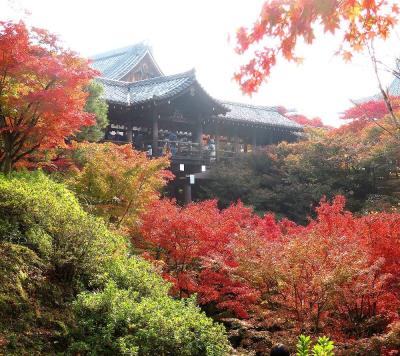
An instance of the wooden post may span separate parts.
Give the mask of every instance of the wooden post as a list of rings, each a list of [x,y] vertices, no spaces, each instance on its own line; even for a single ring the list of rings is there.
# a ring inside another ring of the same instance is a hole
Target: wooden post
[[[129,124],[129,126],[126,126],[126,131],[127,141],[128,143],[132,143],[133,142],[132,135],[133,131],[132,130],[132,125]]]
[[[215,143],[216,157],[216,161],[219,161],[220,157],[220,143],[219,126],[219,122],[217,119],[216,123],[215,138]]]
[[[253,128],[252,137],[252,150],[254,153],[257,149],[257,132],[256,128]]]
[[[271,130],[270,129],[267,133],[267,145],[269,145],[273,144],[273,134]]]
[[[158,142],[159,138],[158,131],[158,116],[154,109],[153,113],[152,124],[152,155],[156,157],[158,156]]]
[[[193,135],[193,138],[194,142],[198,144],[197,158],[201,160],[203,156],[202,154],[203,148],[203,126],[201,117],[200,114],[195,124]],[[194,146],[195,152],[196,155],[196,149]]]
[[[240,141],[238,131],[239,131],[238,127],[235,127],[234,134],[234,151],[236,154],[240,153]]]
[[[200,116],[199,118],[196,127],[196,134],[195,138],[197,143],[198,143],[201,151],[203,144],[203,126]]]
[[[185,181],[184,190],[184,204],[187,205],[191,203],[192,201],[191,186],[189,178],[187,177]]]

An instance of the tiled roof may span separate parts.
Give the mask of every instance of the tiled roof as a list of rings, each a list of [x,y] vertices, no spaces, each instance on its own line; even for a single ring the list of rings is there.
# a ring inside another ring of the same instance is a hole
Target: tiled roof
[[[133,82],[126,82],[101,78],[95,79],[102,84],[104,88],[103,98],[110,102],[128,106],[129,105],[135,105],[145,103],[149,101],[167,99],[171,98],[181,93],[186,92],[193,84],[197,83],[197,81],[194,70],[170,76],[165,76]],[[216,106],[220,108],[220,111],[224,111],[224,107],[217,101],[204,92]]]
[[[282,127],[291,129],[296,130],[301,130],[302,126],[280,114],[275,107],[265,106],[259,106],[239,103],[231,102],[221,102],[230,111],[224,116],[220,115],[219,118],[234,121],[249,122],[264,125]]]
[[[102,84],[104,88],[103,96],[108,102],[128,106],[142,104],[150,101],[168,99],[187,92],[192,85],[197,84],[209,100],[215,104],[216,113],[227,113],[219,116],[222,120],[257,123],[262,125],[288,128],[294,130],[301,130],[302,126],[281,115],[274,107],[258,106],[229,102],[221,102],[208,95],[201,87],[197,81],[194,70],[179,74],[168,76],[163,76],[160,70],[161,76],[155,78],[133,82],[127,82],[120,80],[135,67],[148,52],[151,56],[151,51],[149,46],[143,42],[132,46],[114,50],[100,54],[91,57],[92,62],[91,66],[101,72],[101,77],[95,79]]]
[[[146,54],[151,54],[151,48],[144,42],[142,42],[131,46],[122,48],[95,55],[90,58],[92,62],[91,66],[100,72],[102,77],[115,80],[120,80],[134,68],[138,65],[140,61],[144,58]]]

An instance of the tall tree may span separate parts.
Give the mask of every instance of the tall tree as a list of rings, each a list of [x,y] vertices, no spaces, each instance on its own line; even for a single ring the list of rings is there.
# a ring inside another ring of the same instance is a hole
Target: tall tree
[[[248,29],[242,27],[237,32],[237,52],[241,54],[248,53],[253,49],[249,62],[241,67],[239,72],[234,75],[243,91],[250,94],[256,91],[262,83],[270,74],[271,70],[280,56],[290,61],[301,62],[301,58],[296,55],[297,44],[301,40],[308,44],[312,44],[315,38],[315,31],[318,25],[322,25],[323,30],[334,34],[339,32],[343,39],[343,43],[339,51],[343,56],[345,60],[350,60],[354,51],[360,51],[372,40],[376,38],[386,39],[395,25],[399,10],[396,0],[383,1],[379,0],[267,0],[263,5],[260,13],[252,28]]]
[[[101,84],[94,81],[92,81],[86,90],[89,94],[84,110],[89,113],[94,113],[96,122],[94,125],[83,127],[76,135],[77,141],[83,141],[96,142],[104,138],[104,130],[109,123],[108,116],[108,105],[106,101],[101,97],[104,89]]]
[[[56,147],[64,144],[64,139],[77,131],[83,126],[88,126],[94,124],[94,115],[84,111],[88,94],[84,90],[96,74],[95,70],[90,69],[87,60],[81,58],[71,51],[63,48],[59,45],[56,37],[45,30],[36,28],[28,29],[24,23],[0,22],[0,170],[4,172],[10,172],[13,167],[34,152]]]
[[[173,176],[167,169],[169,165],[168,157],[162,157],[155,159],[149,159],[144,152],[139,152],[132,149],[131,145],[116,145],[112,143],[80,143],[72,145],[71,151],[76,170],[71,169],[71,177],[67,182],[76,193],[88,210],[102,216],[108,222],[121,230],[125,227],[135,225],[139,214],[143,212],[148,205],[159,198],[159,192]]]

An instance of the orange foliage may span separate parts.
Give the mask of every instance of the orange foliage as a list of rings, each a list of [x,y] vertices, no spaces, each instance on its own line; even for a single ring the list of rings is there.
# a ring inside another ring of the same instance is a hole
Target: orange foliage
[[[94,122],[94,115],[84,112],[87,95],[83,90],[97,73],[89,68],[88,61],[79,57],[74,53],[59,46],[56,37],[45,30],[34,28],[29,30],[23,23],[0,22],[0,169],[7,172],[17,163],[36,151],[52,148],[64,144],[64,139],[78,130],[83,126],[91,126]]]
[[[237,32],[237,53],[242,54],[249,52],[251,47],[256,47],[249,62],[241,67],[239,72],[234,75],[241,87],[243,92],[250,94],[256,91],[264,80],[269,76],[272,68],[276,63],[279,55],[290,61],[300,63],[302,59],[296,55],[296,46],[301,39],[308,44],[312,44],[315,38],[315,27],[321,24],[325,32],[337,33],[340,29],[343,34],[343,43],[339,52],[346,61],[350,60],[353,52],[362,50],[367,42],[375,38],[386,39],[396,23],[399,11],[396,0],[383,1],[377,0],[275,0],[266,0],[258,17],[252,28],[248,29],[242,27]]]
[[[250,310],[265,309],[271,314],[294,321],[300,329],[323,330],[341,335],[350,333],[364,335],[363,323],[380,316],[388,322],[399,318],[398,310],[400,303],[400,214],[374,214],[358,217],[344,210],[345,199],[338,195],[331,205],[323,199],[317,209],[317,218],[304,227],[286,220],[278,222],[272,215],[257,217],[240,203],[222,211],[217,210],[215,201],[198,202],[182,208],[169,201],[160,201],[144,214],[141,232],[148,249],[145,255],[162,266],[164,277],[174,283],[173,293],[183,297],[197,292],[201,304],[234,311],[239,316],[245,317]]]
[[[143,212],[147,206],[159,198],[160,191],[173,176],[171,172],[165,169],[169,166],[168,156],[155,159],[148,158],[144,152],[134,150],[131,145],[118,145],[111,143],[74,143],[70,152],[72,156],[71,177],[68,182],[88,209],[102,216],[115,227],[122,231],[125,226],[135,224],[139,214]]]
[[[213,304],[220,309],[228,309],[234,311],[239,317],[247,317],[247,312],[250,307],[258,298],[258,292],[250,287],[246,282],[235,274],[237,264],[232,255],[231,243],[234,243],[235,237],[247,224],[252,224],[251,212],[240,204],[220,212],[217,207],[216,201],[207,201],[200,203],[194,203],[182,208],[167,199],[156,202],[142,217],[143,221],[141,231],[143,237],[149,248],[146,255],[152,259],[163,261],[163,276],[174,284],[173,294],[184,297],[197,292],[199,304],[208,305]]]

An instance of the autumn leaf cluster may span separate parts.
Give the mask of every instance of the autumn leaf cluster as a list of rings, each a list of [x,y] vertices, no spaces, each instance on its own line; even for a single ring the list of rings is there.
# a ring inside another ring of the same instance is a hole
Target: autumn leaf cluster
[[[368,42],[376,38],[386,39],[396,23],[399,12],[398,1],[360,0],[267,0],[263,5],[259,15],[251,29],[242,27],[237,32],[237,46],[236,50],[240,55],[251,53],[249,62],[241,67],[234,77],[244,92],[250,94],[258,90],[263,81],[269,77],[272,69],[276,64],[280,56],[290,61],[301,63],[302,59],[297,53],[297,45],[301,40],[310,45],[314,42],[318,28],[322,27],[323,31],[334,34],[339,33],[342,38],[342,45],[338,51],[346,61],[350,60],[354,52],[362,50]]]
[[[200,304],[208,311],[229,310],[235,315],[243,317],[260,313],[295,321],[298,329],[319,330],[335,333],[336,327],[342,335],[350,332],[365,336],[367,332],[363,325],[373,318],[384,318],[386,324],[397,319],[400,302],[399,276],[400,262],[400,214],[381,213],[357,217],[344,209],[345,199],[339,195],[332,203],[322,200],[317,210],[317,217],[306,226],[300,226],[288,220],[277,221],[270,213],[261,218],[239,203],[221,211],[217,209],[215,200],[195,203],[183,208],[177,207],[173,202],[165,200],[158,201],[142,216],[141,243],[146,250],[145,256],[156,264],[165,278],[174,284],[172,293],[181,297],[196,293]]]
[[[0,22],[0,169],[8,173],[10,169],[33,152],[56,147],[64,144],[64,139],[76,132],[83,126],[91,126],[94,122],[94,115],[84,112],[87,96],[84,90],[91,80],[97,73],[89,67],[88,61],[81,58],[75,53],[60,46],[56,37],[45,30],[34,28],[28,29],[24,23]]]

